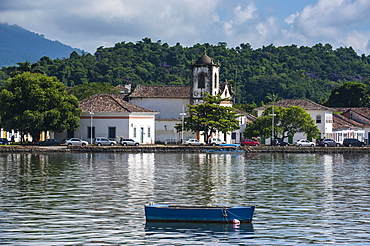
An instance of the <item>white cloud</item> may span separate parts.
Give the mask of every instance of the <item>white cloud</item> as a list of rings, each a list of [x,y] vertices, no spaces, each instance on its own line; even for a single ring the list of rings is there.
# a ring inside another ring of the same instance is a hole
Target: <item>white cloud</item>
[[[243,9],[239,4],[234,10],[235,21],[237,24],[241,24],[244,23],[249,20],[253,19],[254,16],[257,9],[255,5],[252,3],[248,5]]]
[[[97,0],[81,0],[77,1],[65,0],[46,1],[42,0],[19,0],[16,5],[10,0],[2,0],[7,3],[8,11],[0,10],[0,22],[6,22],[10,24],[17,24],[29,30],[45,34],[46,38],[56,39],[73,46],[87,49],[92,52],[101,45],[113,45],[118,42],[125,41],[138,41],[145,37],[173,41],[173,43],[184,41],[188,45],[194,44],[201,30],[212,24],[217,17],[215,14],[218,0],[188,0],[178,1],[164,0],[160,1],[154,0],[107,0],[103,1]],[[17,6],[25,6],[21,8]]]
[[[370,20],[367,15],[370,11],[370,0],[303,0],[314,4],[305,6],[298,0],[286,0],[282,3],[273,1],[267,4],[263,1],[253,0],[183,0],[179,1],[167,0],[58,0],[1,0],[0,17],[0,22],[19,25],[29,30],[42,34],[47,38],[60,41],[66,44],[93,52],[100,46],[111,46],[119,42],[136,42],[147,36],[154,41],[159,40],[173,45],[178,42],[185,46],[191,46],[197,43],[211,43],[226,42],[231,48],[243,43],[249,43],[255,48],[270,44],[279,45],[313,45],[317,43],[331,43],[333,47],[344,46],[351,46],[361,52],[368,51]],[[275,11],[284,9],[284,14],[279,13],[279,19]],[[285,9],[279,6],[286,4]]]
[[[320,0],[315,4],[306,6],[300,13],[293,14],[285,20],[292,27],[288,32],[292,32],[298,36],[304,36],[311,44],[319,42],[326,43],[330,43],[335,47],[340,45],[345,46],[351,46],[360,52],[366,52],[366,46],[368,42],[368,38],[366,36],[367,31],[362,30],[370,25],[370,20],[367,15],[370,11],[370,1],[366,0]],[[288,33],[286,29],[285,31],[286,35]]]
[[[297,12],[290,15],[290,16],[285,19],[285,22],[290,25],[294,23],[295,19],[299,16],[299,13]]]

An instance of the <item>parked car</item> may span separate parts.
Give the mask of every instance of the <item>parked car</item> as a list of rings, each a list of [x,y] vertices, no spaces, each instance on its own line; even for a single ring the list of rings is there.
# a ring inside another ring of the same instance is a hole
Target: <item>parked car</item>
[[[37,145],[44,146],[59,146],[61,144],[59,140],[53,139],[46,139],[46,140],[38,142],[37,141]]]
[[[329,147],[327,146],[334,147],[339,147],[340,145],[341,144],[332,139],[321,139],[318,143],[319,146]]]
[[[8,139],[6,138],[0,138],[0,145],[8,145],[9,143]]]
[[[294,145],[300,147],[314,147],[315,145],[315,143],[305,139],[303,139],[295,141]]]
[[[104,137],[97,137],[99,138],[95,138],[93,143],[96,145],[100,146],[104,145],[105,146],[113,146],[117,144],[117,142]]]
[[[239,144],[242,146],[260,146],[260,143],[257,141],[250,139],[245,139]]]
[[[72,145],[76,145],[83,146],[88,145],[88,142],[80,139],[78,138],[72,138],[68,140],[67,139],[65,144],[68,146]]]
[[[287,142],[282,141],[284,140],[279,139],[274,139],[271,144],[273,146],[289,146],[289,143]]]
[[[121,138],[120,143],[122,146],[138,146],[139,144],[139,142],[135,141],[132,139],[125,138]]]
[[[188,146],[190,145],[194,146],[205,145],[205,143],[196,139],[188,139],[183,143]]]
[[[355,146],[359,147],[363,147],[365,146],[365,142],[363,142],[357,139],[344,139],[343,141],[343,145],[347,147],[351,147]]]
[[[208,142],[209,142],[210,145],[214,146],[222,144],[226,144],[226,142],[221,140],[220,138],[210,138]]]

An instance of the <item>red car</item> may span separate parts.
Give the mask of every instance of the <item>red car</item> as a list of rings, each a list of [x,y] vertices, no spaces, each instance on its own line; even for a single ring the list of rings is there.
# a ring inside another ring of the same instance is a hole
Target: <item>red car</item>
[[[260,143],[257,141],[255,141],[251,139],[245,139],[241,142],[241,146],[260,146]]]

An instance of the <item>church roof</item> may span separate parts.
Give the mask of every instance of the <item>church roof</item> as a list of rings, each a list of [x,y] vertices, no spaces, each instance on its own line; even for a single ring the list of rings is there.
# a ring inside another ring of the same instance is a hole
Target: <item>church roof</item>
[[[280,100],[274,103],[269,104],[258,108],[255,110],[263,110],[268,107],[273,105],[276,106],[286,107],[293,106],[298,106],[306,110],[322,110],[335,111],[331,108],[330,108],[323,106],[319,104],[306,99],[282,99],[284,100]]]
[[[198,65],[204,65],[213,64],[213,62],[211,58],[205,54],[203,55],[199,58],[195,64]]]
[[[137,85],[133,92],[128,96],[131,98],[189,98],[191,94],[191,87],[189,86],[157,86],[141,85]]]
[[[116,113],[120,112],[124,113],[143,112],[156,112],[151,110],[140,107],[130,103],[124,100],[125,95],[118,93],[101,93],[92,96],[81,101],[80,102],[80,107],[82,110],[82,112],[116,112]]]

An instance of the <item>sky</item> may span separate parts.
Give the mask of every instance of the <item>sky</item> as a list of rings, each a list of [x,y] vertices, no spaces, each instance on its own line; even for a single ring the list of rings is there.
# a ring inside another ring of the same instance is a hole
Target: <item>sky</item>
[[[70,46],[94,53],[98,47],[111,47],[120,42],[131,42],[135,43],[145,38],[149,38],[154,42],[160,41],[172,46],[179,42],[182,46],[190,47],[196,44],[208,43],[216,45],[220,42],[226,42],[228,48],[234,48],[243,43],[248,43],[255,49],[272,44],[276,46],[294,45],[311,47],[319,43],[332,45],[334,49],[341,47],[351,47],[356,50],[358,54],[370,55],[370,0],[15,0],[0,0],[0,23],[15,24],[33,32],[44,35],[48,39],[57,40]]]

